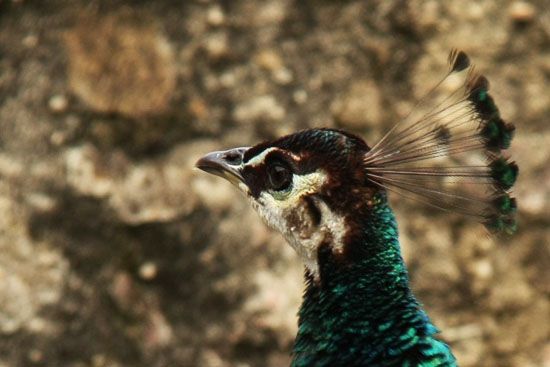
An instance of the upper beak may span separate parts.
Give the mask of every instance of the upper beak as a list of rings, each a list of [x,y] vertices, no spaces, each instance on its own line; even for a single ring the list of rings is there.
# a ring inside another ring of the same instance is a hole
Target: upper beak
[[[244,154],[250,147],[241,147],[223,151],[216,151],[207,154],[198,160],[195,165],[198,168],[204,171],[224,178],[237,186],[244,181],[241,171],[241,167]]]

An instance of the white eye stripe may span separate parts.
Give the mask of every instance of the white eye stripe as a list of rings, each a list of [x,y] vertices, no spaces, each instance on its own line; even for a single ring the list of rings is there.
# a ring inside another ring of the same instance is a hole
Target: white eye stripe
[[[279,149],[275,147],[271,147],[271,148],[266,149],[263,151],[258,155],[249,160],[245,165],[245,166],[249,166],[254,167],[264,163],[265,158],[270,152],[278,150]]]
[[[270,147],[272,148],[268,148],[263,151],[258,155],[249,160],[248,162],[243,165],[245,166],[249,166],[254,167],[263,164],[265,161],[266,156],[270,153],[274,151],[281,151],[281,149],[277,147]],[[289,155],[296,161],[300,161],[301,157],[297,155],[287,151],[285,151],[285,155]]]

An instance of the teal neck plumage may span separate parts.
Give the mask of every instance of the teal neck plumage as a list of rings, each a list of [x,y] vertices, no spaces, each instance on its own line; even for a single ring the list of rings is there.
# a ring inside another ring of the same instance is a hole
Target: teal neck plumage
[[[292,367],[327,366],[456,366],[455,360],[446,344],[433,337],[437,331],[410,291],[407,272],[400,253],[396,221],[384,194],[377,197],[377,202],[356,237],[347,248],[353,250],[344,260],[333,255],[329,246],[319,249],[320,281],[307,278],[307,287],[299,314],[299,329],[293,351]]]

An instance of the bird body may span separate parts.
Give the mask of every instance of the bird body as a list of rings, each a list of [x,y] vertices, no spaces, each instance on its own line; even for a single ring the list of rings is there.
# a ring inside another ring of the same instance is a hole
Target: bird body
[[[293,350],[292,367],[321,366],[456,366],[455,359],[447,345],[437,338],[437,330],[412,294],[405,265],[400,253],[397,224],[387,198],[388,192],[394,192],[432,206],[470,216],[483,223],[489,231],[512,233],[515,229],[516,203],[510,192],[518,173],[517,165],[501,154],[510,144],[515,127],[503,121],[488,91],[488,81],[469,67],[469,59],[463,52],[452,51],[449,59],[450,71],[428,97],[450,76],[463,73],[464,79],[459,89],[447,94],[420,116],[410,115],[391,129],[378,143],[371,147],[358,136],[337,129],[309,129],[254,146],[210,153],[197,161],[197,167],[225,178],[243,191],[253,207],[268,226],[281,233],[304,262],[306,288],[299,314],[298,331]],[[463,154],[477,153],[477,163],[469,156]],[[441,157],[449,159],[450,163],[439,163]]]

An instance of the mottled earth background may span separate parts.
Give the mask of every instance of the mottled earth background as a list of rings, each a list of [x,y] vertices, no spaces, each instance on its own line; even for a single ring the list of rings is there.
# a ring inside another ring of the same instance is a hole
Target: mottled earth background
[[[467,51],[492,84],[492,92],[505,119],[515,123],[518,131],[511,150],[521,169],[515,194],[519,199],[519,231],[514,237],[490,239],[478,224],[394,197],[406,262],[409,266],[413,287],[463,366],[550,366],[550,4],[549,0],[515,1],[272,1],[152,1],[0,0],[0,366],[240,366],[286,366],[296,327],[296,313],[302,293],[302,266],[282,238],[266,229],[242,198],[227,182],[192,169],[196,159],[207,151],[251,144],[303,128],[317,126],[341,127],[360,134],[371,144],[414,105],[415,100],[445,73],[447,55],[453,46]]]

